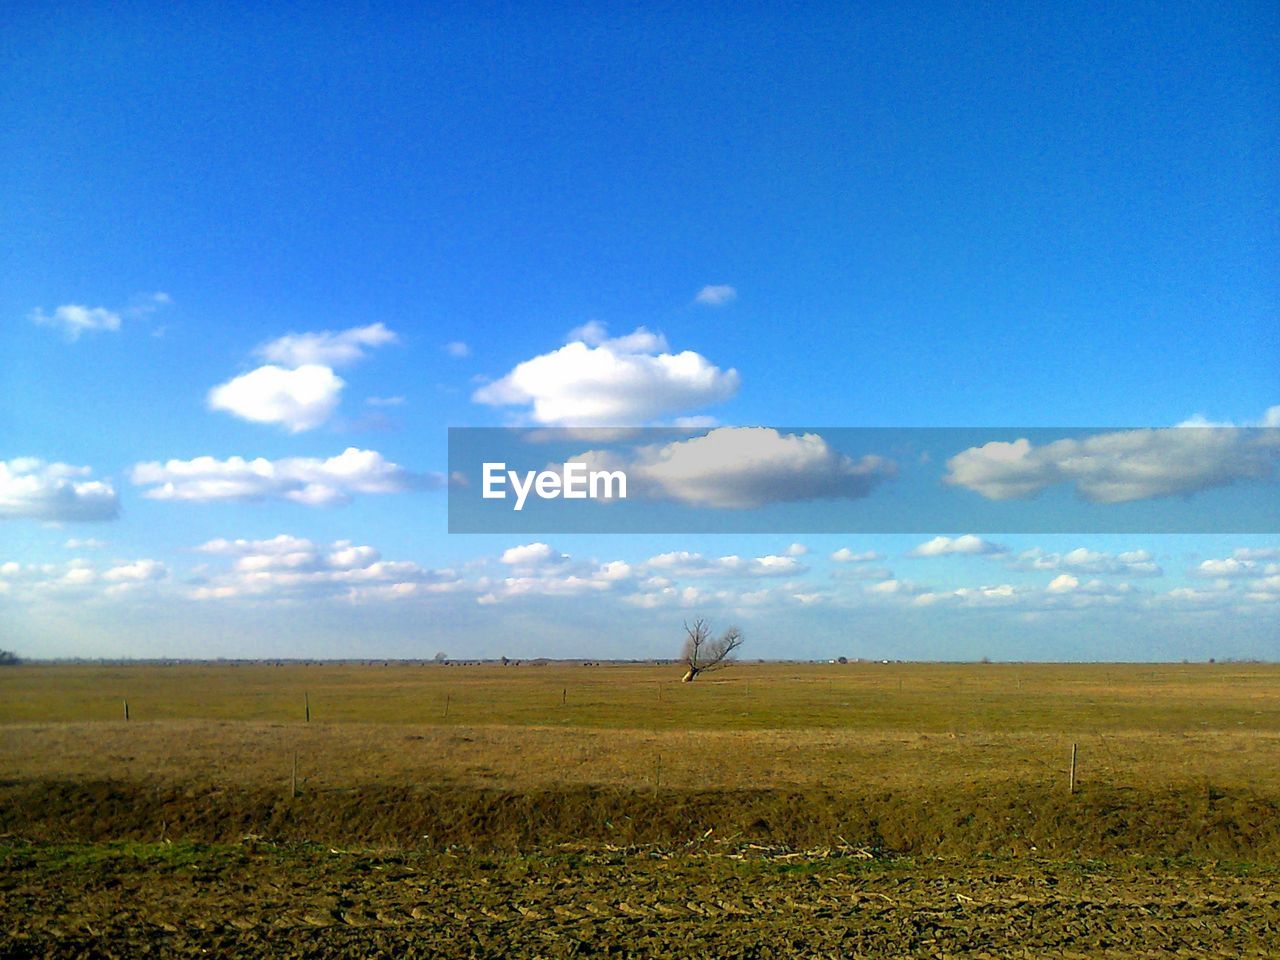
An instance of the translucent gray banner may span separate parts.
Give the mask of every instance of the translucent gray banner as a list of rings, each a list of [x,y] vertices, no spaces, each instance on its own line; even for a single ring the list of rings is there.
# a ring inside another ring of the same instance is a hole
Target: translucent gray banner
[[[449,531],[459,533],[861,532],[866,533],[986,532],[991,533],[1280,533],[1280,427],[1189,426],[1169,428],[792,428],[769,427],[663,428],[451,428],[449,432]]]

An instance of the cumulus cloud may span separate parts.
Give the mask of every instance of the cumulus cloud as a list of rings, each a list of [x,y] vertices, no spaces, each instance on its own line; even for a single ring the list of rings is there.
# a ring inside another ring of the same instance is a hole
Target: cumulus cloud
[[[1248,480],[1274,480],[1280,455],[1280,432],[1272,428],[1266,429],[1190,424],[1173,428],[1118,431],[1077,439],[1063,439],[1036,447],[1023,437],[1013,442],[996,441],[968,449],[948,459],[945,482],[972,490],[991,500],[1028,499],[1057,484],[1072,485],[1080,498],[1097,503],[1117,503],[1187,494]],[[1263,420],[1265,426],[1271,421],[1273,408]]]
[[[629,492],[706,508],[751,509],[771,503],[866,497],[880,482],[897,475],[894,462],[869,454],[856,460],[831,448],[821,436],[814,434],[781,434],[776,429],[721,427],[693,439],[637,448],[628,455],[596,450],[573,459],[587,464],[588,469],[626,470]]]
[[[140,559],[132,561],[117,561],[111,565],[100,566],[82,558],[77,558],[61,564],[23,564],[12,561],[0,563],[0,595],[19,600],[52,599],[60,596],[77,601],[95,597],[118,597],[133,593],[168,579],[168,570],[163,562],[152,559]]]
[[[1265,563],[1260,560],[1242,558],[1237,555],[1229,558],[1215,559],[1207,559],[1194,568],[1192,572],[1196,577],[1219,579],[1253,578],[1280,575],[1280,563]]]
[[[485,605],[534,596],[559,597],[573,597],[614,592],[629,585],[634,573],[632,566],[624,561],[618,560],[601,563],[596,561],[578,562],[540,541],[508,548],[501,556],[501,562],[512,568],[512,575],[492,580],[483,579],[476,584],[484,590],[476,602]]]
[[[102,576],[106,582],[140,582],[164,579],[167,575],[166,565],[159,561],[151,559],[142,559],[131,562],[120,564],[107,569]]]
[[[1266,547],[1264,548],[1238,548],[1233,551],[1233,557],[1246,560],[1280,560],[1280,548]]]
[[[830,559],[838,563],[855,563],[874,562],[881,559],[881,555],[874,551],[855,552],[846,547],[835,551],[830,555]]]
[[[64,547],[71,550],[88,549],[100,549],[108,546],[108,542],[95,538],[68,538],[64,543]]]
[[[501,562],[509,565],[527,567],[564,563],[568,560],[568,556],[552,549],[547,543],[535,542],[510,548],[504,551],[501,557]]]
[[[363,358],[367,349],[398,342],[398,336],[381,322],[361,327],[355,327],[340,331],[328,331],[291,333],[261,345],[255,351],[255,355],[273,364],[279,364],[286,367],[319,366],[337,367],[350,364]]]
[[[207,403],[210,409],[224,411],[253,422],[278,424],[295,433],[312,429],[324,423],[338,405],[345,382],[327,366],[310,364],[291,369],[270,365],[262,366],[211,389],[208,394]]]
[[[233,558],[231,569],[194,585],[189,596],[200,601],[240,598],[271,599],[303,599],[311,597],[339,597],[353,601],[403,598],[425,594],[452,592],[466,587],[452,569],[430,570],[409,561],[386,561],[374,547],[357,545],[346,539],[327,544],[283,534],[265,540],[215,539],[196,548],[205,554]]]
[[[707,285],[700,289],[694,298],[697,303],[714,307],[723,306],[735,300],[737,296],[737,291],[733,286],[722,284]]]
[[[909,552],[909,556],[930,557],[956,554],[967,555],[988,555],[1005,553],[1007,548],[974,535],[965,535],[955,538],[939,536],[919,545]]]
[[[23,518],[57,522],[113,520],[120,514],[118,498],[110,480],[91,480],[91,468],[56,462],[48,462],[35,458],[18,458],[0,462],[0,519]]]
[[[505,376],[474,391],[473,401],[495,407],[524,407],[536,423],[569,426],[613,426],[645,423],[664,416],[726,400],[737,392],[740,380],[735,369],[722,370],[694,351],[671,353],[664,337],[641,328],[626,336],[609,338],[603,325],[594,322],[572,331],[567,345],[518,364]]]
[[[469,356],[471,352],[470,347],[464,342],[460,341],[452,341],[445,344],[443,348],[448,355],[455,358],[465,358]]]
[[[351,447],[331,458],[286,458],[274,461],[261,458],[252,460],[236,457],[220,460],[206,456],[184,461],[146,462],[135,465],[130,476],[133,484],[148,487],[143,496],[153,499],[206,502],[224,500],[243,501],[282,499],[311,506],[324,506],[348,502],[354,494],[386,494],[443,486],[444,478],[437,474],[417,475],[386,459],[379,452]]]
[[[669,576],[702,577],[775,577],[792,576],[804,573],[809,569],[793,555],[769,555],[753,558],[744,558],[736,555],[708,558],[699,552],[675,551],[654,556],[644,563],[647,569]]]
[[[398,341],[396,334],[380,323],[339,331],[326,331],[288,334],[259,346],[254,353],[269,363],[212,388],[207,394],[207,405],[212,410],[221,410],[253,422],[278,424],[295,433],[316,428],[328,420],[339,403],[346,382],[334,373],[333,367],[350,364],[365,357],[367,349]],[[382,405],[377,398],[370,398],[374,405]]]
[[[1082,547],[1063,553],[1047,552],[1037,547],[1021,552],[1009,565],[1015,569],[1052,571],[1061,570],[1087,574],[1117,574],[1139,577],[1162,576],[1163,570],[1147,550],[1128,551],[1115,554],[1091,550]]]

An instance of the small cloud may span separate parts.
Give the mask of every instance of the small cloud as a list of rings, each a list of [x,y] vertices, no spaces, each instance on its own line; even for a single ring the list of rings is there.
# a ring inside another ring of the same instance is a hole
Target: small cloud
[[[119,313],[103,307],[92,307],[76,304],[67,304],[56,307],[52,314],[45,314],[42,308],[36,308],[29,316],[32,321],[40,325],[59,327],[68,341],[76,342],[83,332],[118,331],[121,325],[121,317]]]
[[[93,538],[69,538],[64,542],[64,547],[71,550],[92,549],[102,549],[109,545],[107,541]]]
[[[619,426],[644,423],[665,416],[727,400],[736,393],[740,382],[736,369],[721,370],[699,354],[688,350],[673,355],[664,337],[641,327],[626,335],[610,338],[604,325],[594,321],[570,332],[565,346],[519,363],[501,379],[481,385],[471,396],[476,403],[498,407],[521,407],[537,424],[565,426]]]
[[[1258,424],[1238,427],[1195,419],[1171,428],[1114,431],[1077,439],[1067,438],[1036,446],[1024,437],[1012,442],[995,441],[966,449],[947,460],[946,483],[966,488],[990,500],[1031,499],[1052,486],[1069,485],[1084,501],[1107,504],[1185,495],[1249,480],[1274,481],[1280,456],[1280,437],[1273,428],[1280,408],[1270,407]]]
[[[973,535],[964,535],[956,538],[939,536],[919,545],[909,552],[909,556],[928,557],[957,554],[964,555],[985,555],[1005,553],[1005,547]]]
[[[401,396],[380,397],[372,396],[366,399],[366,404],[375,407],[385,407],[400,406],[405,403],[405,397]]]
[[[119,514],[119,502],[111,482],[91,479],[91,468],[25,457],[0,462],[0,519],[23,518],[55,522],[114,520]]]
[[[797,542],[789,545],[786,551],[786,554],[793,557],[806,555],[809,551],[809,548],[805,545]]]
[[[443,348],[449,356],[457,358],[465,358],[471,355],[471,349],[465,342],[459,341],[452,341],[445,344]]]
[[[874,551],[855,552],[846,547],[837,550],[830,555],[830,559],[838,563],[859,563],[874,562],[881,559],[881,555]]]
[[[206,456],[187,461],[176,460],[140,463],[132,469],[132,483],[149,488],[142,494],[149,499],[197,501],[195,502],[286,500],[309,506],[325,506],[349,502],[354,494],[387,494],[444,486],[444,478],[436,474],[417,475],[386,459],[377,451],[349,448],[340,455],[323,460],[316,458],[286,458],[275,461],[260,458],[250,461],[236,456],[223,461]]]
[[[76,342],[84,332],[118,332],[121,328],[123,319],[141,319],[172,303],[172,298],[166,293],[158,291],[133,298],[128,306],[120,310],[76,304],[66,304],[59,306],[49,315],[40,307],[29,313],[29,318],[37,324],[59,327],[68,341]]]
[[[398,336],[381,322],[339,331],[291,333],[261,345],[255,351],[256,355],[269,362],[291,367],[301,367],[307,365],[341,366],[363,359],[367,349],[398,342]]]
[[[554,550],[547,543],[536,542],[510,548],[504,551],[501,557],[501,562],[512,566],[529,567],[564,563],[570,558]]]
[[[210,409],[226,411],[242,419],[262,423],[276,423],[295,433],[315,428],[326,421],[338,404],[345,382],[328,366],[308,364],[292,369],[271,365],[260,367],[213,388],[208,392],[207,403]]]
[[[834,449],[818,434],[782,434],[771,428],[722,428],[692,439],[637,448],[629,458],[608,452],[590,451],[574,458],[596,469],[624,469],[637,491],[648,497],[719,509],[751,509],[768,504],[825,499],[858,499],[869,495],[878,485],[896,475],[896,464],[882,457],[867,454],[856,461]]]
[[[704,286],[694,298],[697,303],[715,307],[724,306],[737,298],[737,291],[733,286],[722,284]]]

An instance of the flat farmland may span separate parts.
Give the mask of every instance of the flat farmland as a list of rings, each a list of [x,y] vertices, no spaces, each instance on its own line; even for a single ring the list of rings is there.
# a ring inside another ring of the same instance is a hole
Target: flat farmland
[[[0,953],[18,956],[262,953],[303,956],[713,955],[784,956],[811,942],[813,956],[1069,955],[1092,956],[1274,956],[1280,945],[1280,668],[1253,664],[741,664],[683,685],[673,664],[373,664],[24,665],[0,671]],[[1078,755],[1074,792],[1069,783],[1072,746]]]

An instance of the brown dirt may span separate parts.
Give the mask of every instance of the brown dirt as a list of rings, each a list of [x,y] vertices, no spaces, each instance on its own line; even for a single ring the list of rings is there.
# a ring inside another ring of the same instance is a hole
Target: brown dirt
[[[817,851],[609,849],[555,851],[536,856],[354,852],[311,846],[276,848],[254,843],[221,847],[70,848],[14,843],[0,847],[0,955],[11,958],[266,956],[285,958],[618,957],[853,957],[1264,958],[1280,954],[1280,874],[1215,863],[869,860]]]
[[[804,847],[845,842],[877,852],[925,856],[1024,855],[1091,857],[1131,855],[1244,859],[1259,862],[1280,862],[1280,802],[1274,797],[1207,787],[1142,791],[1093,788],[1070,796],[1063,790],[1027,789],[1016,792],[957,788],[859,794],[765,790],[695,791],[574,788],[520,792],[455,787],[425,788],[376,785],[319,791],[292,798],[281,790],[157,787],[117,781],[12,781],[0,784],[0,833],[48,841],[177,840],[232,842],[252,834],[273,840],[440,848],[451,843],[489,850],[527,850],[565,842],[628,844],[682,844],[712,831],[715,836]]]

